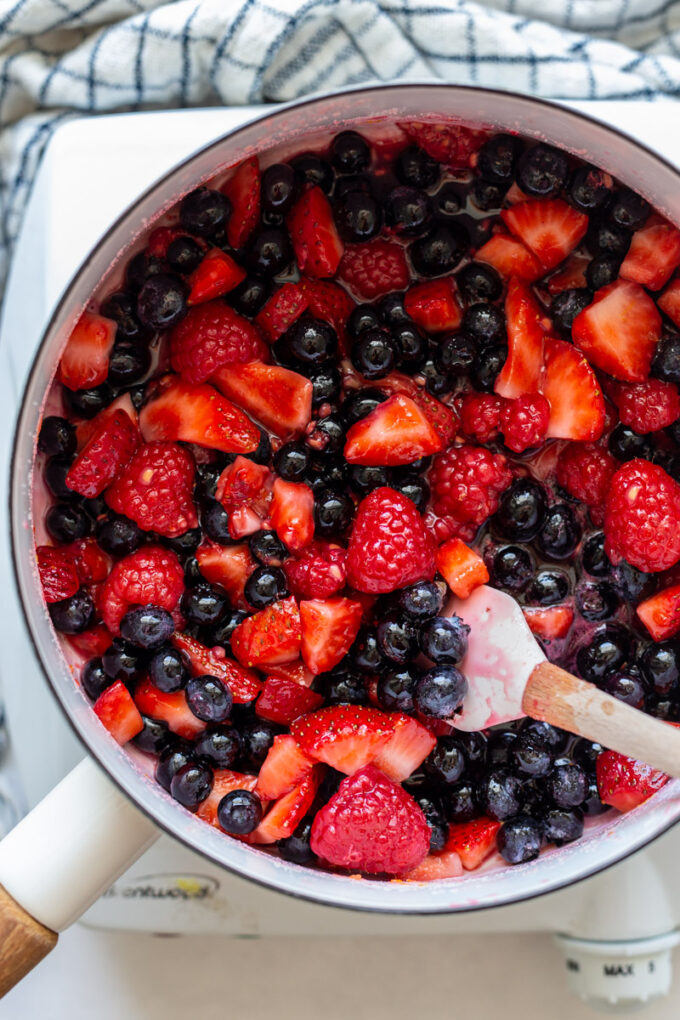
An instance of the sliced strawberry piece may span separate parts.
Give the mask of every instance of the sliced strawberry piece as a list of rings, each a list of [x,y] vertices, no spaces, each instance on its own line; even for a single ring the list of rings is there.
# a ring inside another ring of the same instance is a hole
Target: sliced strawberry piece
[[[306,713],[320,708],[323,703],[323,697],[316,693],[292,680],[280,677],[270,676],[266,680],[256,706],[256,715],[282,725],[289,725],[293,720]]]
[[[449,837],[446,844],[445,851],[455,850],[459,856],[464,869],[469,870],[476,870],[493,851],[496,846],[496,835],[502,823],[484,816],[467,822],[452,824],[449,830]]]
[[[314,675],[300,659],[290,663],[271,666],[267,668],[268,675],[272,676],[285,678],[305,687],[310,687],[315,679]]]
[[[315,599],[301,602],[299,607],[302,633],[301,653],[303,660],[312,673],[317,674],[329,671],[340,661],[349,650],[357,634],[362,621],[363,611],[360,603],[347,598],[339,597],[325,600]]]
[[[545,270],[553,269],[564,260],[567,256],[580,242],[586,233],[588,225],[588,216],[578,211],[560,199],[521,202],[501,211],[501,217],[512,233],[519,237],[522,241],[538,258]]]
[[[389,713],[394,727],[393,735],[373,759],[373,764],[394,781],[402,782],[417,770],[436,745],[436,737],[424,726],[412,717],[401,713]]]
[[[144,726],[143,719],[128,690],[122,681],[118,680],[105,690],[94,704],[93,709],[103,724],[119,744],[124,745],[141,731]]]
[[[494,388],[496,393],[508,399],[513,399],[526,394],[538,391],[543,360],[543,341],[544,335],[541,323],[541,312],[536,300],[527,285],[516,277],[512,277],[509,282],[505,305],[508,341],[508,357],[496,380]]]
[[[264,516],[268,514],[271,500],[272,474],[266,465],[259,465],[247,458],[239,456],[220,473],[215,492],[215,498],[219,500],[227,510],[232,511],[244,505],[253,509],[256,514]]]
[[[71,333],[61,357],[58,370],[59,381],[72,391],[95,387],[105,381],[108,375],[110,355],[114,344],[117,326],[113,320],[90,312],[84,312]]]
[[[217,300],[204,303],[190,308],[185,318],[170,331],[170,360],[172,368],[188,382],[198,384],[206,382],[216,371],[227,365],[241,364],[255,360],[266,360],[269,356],[269,348],[262,338],[256,326],[238,313],[223,301]]]
[[[425,391],[419,389],[412,398],[417,405],[423,412],[441,439],[445,447],[451,445],[457,434],[458,423],[456,415],[452,409]]]
[[[570,606],[557,605],[549,607],[523,607],[523,614],[532,633],[546,641],[566,637],[571,627],[574,617],[574,609]]]
[[[228,453],[249,453],[255,451],[260,441],[259,430],[242,411],[223,396],[212,386],[204,383],[199,385],[188,383],[172,374],[162,378],[157,395],[144,406],[140,415],[140,425],[145,441],[162,440],[177,440],[200,445]]]
[[[468,598],[475,589],[489,580],[489,574],[484,561],[477,552],[469,547],[460,538],[452,538],[443,544],[438,550],[436,556],[437,569],[443,576],[452,592],[459,598]]]
[[[634,233],[629,249],[618,272],[621,278],[633,281],[653,291],[659,290],[668,281],[680,262],[680,230],[666,222],[645,226]]]
[[[232,635],[231,643],[234,654],[240,663],[247,667],[267,667],[295,661],[300,655],[301,645],[300,615],[295,599],[291,597],[274,603],[249,617],[236,627]]]
[[[267,301],[254,320],[268,341],[273,342],[279,338],[300,316],[307,309],[309,302],[308,295],[299,284],[291,283],[284,283]]]
[[[67,635],[70,644],[87,659],[100,656],[109,648],[112,642],[112,636],[107,627],[102,622],[78,634]]]
[[[78,540],[67,547],[70,554],[72,555],[81,584],[91,585],[104,581],[108,575],[111,568],[111,559],[99,546],[93,537]]]
[[[344,454],[346,460],[350,463],[364,465],[397,466],[408,464],[417,459],[441,451],[444,443],[426,415],[410,397],[397,394],[379,405],[369,414],[351,426],[347,433]]]
[[[213,377],[212,381],[219,390],[281,439],[287,439],[302,433],[311,419],[313,387],[311,381],[298,373],[282,367],[254,361],[247,364],[235,365],[219,370]]]
[[[656,302],[658,306],[672,321],[676,326],[680,326],[680,278],[675,278],[667,285],[662,294],[658,297]]]
[[[680,630],[680,585],[673,585],[662,590],[639,604],[636,610],[638,616],[647,629],[654,641],[663,641],[674,637]]]
[[[353,244],[346,249],[338,272],[339,277],[353,293],[362,299],[371,300],[396,290],[405,290],[411,280],[403,246],[396,243],[379,238],[363,244]]]
[[[291,836],[310,808],[322,779],[324,770],[316,766],[293,790],[279,798],[270,808],[258,827],[248,838],[248,842],[259,844],[270,844]]]
[[[256,775],[243,774],[227,770],[215,770],[213,774],[213,785],[210,793],[206,799],[199,804],[196,815],[204,821],[216,827],[221,829],[217,817],[217,809],[222,799],[229,793],[239,790],[245,790],[255,792],[258,779]]]
[[[476,260],[490,265],[496,269],[503,278],[515,277],[529,284],[534,282],[542,276],[544,271],[540,262],[532,252],[520,241],[508,235],[499,233],[491,237],[477,252],[475,256]]]
[[[598,440],[604,431],[606,412],[604,398],[596,376],[586,359],[573,345],[565,341],[548,337],[545,341],[545,368],[540,388],[550,405],[550,417],[546,437],[587,441]]]
[[[183,690],[168,693],[160,690],[146,677],[139,683],[134,696],[134,702],[141,713],[148,716],[165,721],[173,732],[182,737],[193,739],[206,729],[207,724],[194,715],[189,707]]]
[[[329,201],[320,187],[312,186],[305,191],[297,201],[287,218],[287,224],[299,268],[305,274],[315,278],[334,277],[343,253],[343,244],[338,234]]]
[[[255,673],[225,656],[220,648],[210,649],[185,633],[175,632],[171,640],[174,646],[188,657],[194,675],[209,675],[217,677],[229,688],[235,703],[244,704],[254,700],[261,691],[262,683]]]
[[[303,276],[300,280],[299,285],[303,290],[308,300],[308,310],[311,315],[332,325],[338,336],[341,353],[346,353],[348,344],[348,337],[346,327],[347,321],[355,306],[354,302],[344,289],[333,281],[307,278]]]
[[[373,760],[392,735],[393,727],[389,716],[378,710],[362,706],[350,705],[325,708],[296,720],[291,724],[291,733],[303,751],[315,760],[323,762],[346,774],[352,774]]]
[[[438,162],[455,169],[468,168],[473,165],[473,157],[488,137],[487,132],[462,125],[443,122],[428,122],[411,121],[407,122],[399,122],[398,126],[420,147]]]
[[[257,792],[266,800],[276,800],[300,784],[314,766],[314,760],[305,755],[290,734],[276,736],[260,769],[257,779]]]
[[[250,554],[249,547],[245,544],[226,546],[219,545],[206,540],[195,552],[201,574],[211,583],[221,585],[228,594],[231,605],[238,609],[248,609],[244,594],[245,583],[257,565]]]
[[[66,477],[66,484],[74,491],[87,498],[94,498],[102,493],[114,480],[131,458],[141,441],[138,429],[123,410],[118,410],[104,419],[80,452],[71,466]]]
[[[80,580],[73,557],[66,549],[47,546],[38,546],[36,550],[38,569],[44,597],[48,604],[56,603],[70,597],[76,593],[80,587]]]
[[[553,274],[547,282],[547,289],[552,296],[571,289],[587,288],[587,282],[585,272],[591,260],[584,255],[572,254],[567,261],[562,269]]]
[[[416,324],[429,333],[435,333],[457,328],[462,320],[462,309],[457,296],[457,288],[453,276],[417,284],[410,287],[405,296],[404,305],[406,311]]]
[[[103,422],[120,410],[125,412],[134,426],[138,430],[139,421],[137,412],[133,404],[129,393],[123,393],[111,403],[100,411],[93,419],[79,422],[76,427],[77,449],[82,450],[89,440],[99,429]]]
[[[596,292],[593,302],[576,317],[572,325],[572,335],[575,345],[581,350],[592,365],[622,381],[641,382],[648,377],[656,347],[661,335],[661,317],[653,301],[640,285],[629,280],[619,279]]]
[[[274,482],[270,516],[272,526],[281,540],[291,552],[298,552],[310,544],[314,535],[314,495],[312,489],[305,484],[285,481],[278,477]]]
[[[220,188],[228,198],[231,204],[232,210],[227,226],[227,238],[230,245],[237,249],[242,247],[256,226],[259,219],[260,209],[260,177],[257,157],[253,156],[243,161],[236,169],[228,181]]]
[[[598,755],[596,763],[597,786],[601,801],[623,812],[630,810],[642,803],[666,784],[669,777],[664,773],[646,764],[611,750],[607,750]]]
[[[204,303],[227,293],[232,290],[246,278],[246,272],[230,255],[218,248],[212,248],[206,254],[201,262],[188,278],[190,290],[188,300],[190,306]]]
[[[445,850],[440,853],[430,854],[416,867],[402,876],[402,880],[413,882],[426,882],[450,878],[460,877],[463,873],[463,867],[458,853],[454,850]]]

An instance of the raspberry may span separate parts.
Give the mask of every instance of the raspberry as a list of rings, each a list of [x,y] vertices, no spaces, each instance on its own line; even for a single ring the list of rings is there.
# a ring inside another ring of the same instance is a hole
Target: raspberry
[[[431,487],[433,508],[438,517],[454,517],[459,522],[480,525],[497,510],[501,493],[505,490],[512,480],[512,474],[505,457],[501,454],[494,454],[486,448],[465,445],[449,450],[435,458],[429,479]]]
[[[76,593],[81,585],[73,558],[67,550],[48,546],[39,546],[36,550],[39,574],[45,599],[48,604],[54,603],[70,597]]]
[[[660,467],[638,457],[622,465],[613,477],[606,502],[604,528],[606,553],[614,560],[623,558],[634,567],[647,572],[658,572],[668,569],[680,560],[680,486]]]
[[[539,394],[526,394],[503,404],[500,413],[500,419],[505,445],[514,452],[520,453],[532,447],[539,446],[545,440],[550,416],[550,406],[545,397]]]
[[[602,507],[606,499],[612,479],[618,467],[617,462],[605,448],[588,443],[571,443],[562,450],[557,463],[556,476],[559,485],[573,497],[584,503],[591,509]]]
[[[371,492],[359,505],[350,539],[347,555],[347,575],[349,584],[359,591],[371,593],[387,593],[423,579],[432,579],[435,573],[434,544],[417,509],[411,500],[391,488],[381,487]]]
[[[172,612],[177,605],[184,589],[184,572],[176,553],[158,546],[150,545],[138,550],[118,561],[102,586],[97,600],[100,613],[105,624],[113,634],[119,633],[120,622],[130,606],[152,604]]]
[[[376,240],[363,244],[354,244],[346,249],[339,267],[338,274],[342,281],[361,298],[371,300],[395,290],[404,290],[409,284],[409,272],[403,247],[395,243],[381,240]]]
[[[486,443],[495,438],[500,430],[500,417],[503,401],[498,395],[473,392],[464,394],[461,407],[461,425],[464,433],[482,444]]]
[[[312,825],[310,846],[318,856],[335,866],[367,872],[399,875],[418,865],[428,853],[431,832],[422,810],[411,796],[374,766],[369,764],[342,781],[337,791],[317,814]]]
[[[680,398],[676,384],[650,378],[646,382],[632,384],[618,383],[611,387],[611,395],[618,408],[620,420],[623,424],[632,428],[639,434],[644,434],[662,429],[673,423],[680,415]]]
[[[194,461],[187,449],[173,443],[159,441],[146,444],[140,448],[116,481],[105,493],[106,503],[116,512],[130,518],[144,530],[153,531],[168,537],[175,537],[196,526],[198,521],[192,497],[195,471]]]
[[[224,365],[268,359],[268,348],[255,326],[224,303],[216,300],[204,303],[191,308],[186,316],[170,333],[170,357],[172,368],[189,383],[203,383]]]
[[[456,168],[467,168],[474,164],[474,157],[488,136],[484,131],[469,128],[465,126],[445,123],[413,122],[400,123],[400,126],[413,141],[438,162]]]
[[[346,550],[339,546],[328,543],[313,542],[296,558],[291,557],[284,561],[283,566],[291,592],[300,599],[322,599],[334,595],[344,587],[346,582]]]

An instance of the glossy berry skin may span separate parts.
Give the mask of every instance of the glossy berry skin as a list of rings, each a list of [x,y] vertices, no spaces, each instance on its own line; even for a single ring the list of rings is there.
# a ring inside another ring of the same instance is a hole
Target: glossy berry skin
[[[436,616],[443,604],[443,595],[442,588],[433,581],[419,581],[396,592],[394,600],[396,606],[410,619],[417,623],[422,622]]]
[[[354,366],[366,379],[376,379],[384,377],[392,371],[395,366],[397,357],[396,345],[390,334],[381,329],[368,329],[361,334],[351,349],[351,359]]]
[[[418,678],[418,673],[414,666],[399,668],[385,672],[384,667],[378,678],[377,696],[381,706],[388,711],[398,711],[410,714],[414,709],[414,693]]]
[[[297,176],[292,166],[278,163],[270,166],[262,173],[260,185],[260,196],[262,207],[268,213],[284,215],[291,209],[297,193]]]
[[[401,151],[395,162],[395,173],[401,183],[420,189],[428,189],[438,181],[441,171],[439,164],[423,150],[416,146],[409,146]]]
[[[115,321],[117,327],[116,334],[116,340],[125,339],[136,341],[143,340],[148,336],[148,331],[141,324],[137,318],[135,310],[135,302],[132,295],[123,291],[119,291],[112,294],[101,303],[100,310],[102,315]]]
[[[417,684],[414,697],[415,708],[424,715],[444,719],[451,718],[461,706],[467,692],[467,681],[463,674],[453,665],[437,665],[422,675]]]
[[[63,417],[52,415],[44,418],[41,425],[38,441],[38,448],[41,452],[51,455],[57,455],[70,456],[76,452],[76,435],[75,428]]]
[[[318,675],[315,685],[323,696],[327,705],[365,705],[369,699],[363,678],[351,673],[329,673]]]
[[[91,596],[82,588],[69,598],[50,604],[48,610],[55,629],[66,634],[76,634],[88,629],[94,621],[95,615],[94,605]]]
[[[231,211],[230,201],[222,192],[205,187],[200,187],[186,195],[180,205],[180,221],[188,233],[204,237],[208,237],[215,233],[224,226]]]
[[[484,211],[500,210],[507,188],[505,185],[497,184],[478,178],[472,181],[471,195],[472,201],[477,208]]]
[[[474,362],[471,377],[473,383],[476,389],[485,392],[493,391],[497,377],[504,365],[508,354],[508,348],[504,345],[500,345],[482,349],[477,355]]]
[[[246,582],[244,592],[246,600],[253,609],[258,610],[278,600],[286,597],[289,593],[285,574],[280,567],[266,566],[260,566],[254,570]]]
[[[512,183],[517,163],[521,150],[521,142],[517,137],[509,134],[500,133],[493,136],[484,143],[477,154],[477,170],[484,179],[494,183],[507,184]]]
[[[162,536],[162,544],[171,549],[182,559],[192,556],[196,551],[202,540],[202,533],[201,529],[197,527],[186,531],[181,535],[170,538]]]
[[[182,275],[186,275],[194,271],[202,261],[204,252],[200,245],[191,237],[186,236],[175,238],[167,247],[166,260],[173,271]]]
[[[101,657],[97,657],[88,661],[83,668],[81,676],[81,683],[84,690],[87,695],[92,701],[96,701],[106,688],[110,686],[113,681],[106,673],[103,666]]]
[[[649,458],[651,454],[651,444],[647,436],[638,434],[631,427],[618,423],[612,431],[608,440],[608,446],[610,453],[620,461],[626,462],[638,458]]]
[[[353,490],[363,496],[381,486],[388,485],[389,481],[388,469],[377,466],[368,466],[356,465],[352,467],[350,475],[350,484]]]
[[[526,150],[519,159],[517,173],[517,182],[522,191],[533,197],[547,198],[556,196],[566,182],[568,174],[568,163],[566,154],[548,145],[540,144]]]
[[[277,346],[294,360],[298,361],[305,365],[317,365],[330,360],[336,354],[338,341],[336,332],[329,324],[307,316],[302,316],[292,325],[278,342]]]
[[[621,257],[611,254],[604,253],[593,258],[586,268],[585,276],[587,285],[593,292],[613,282],[617,278],[621,262]]]
[[[540,824],[528,814],[518,814],[504,822],[497,836],[497,845],[500,853],[507,864],[514,865],[525,863],[535,859],[539,854],[542,841],[542,836]]]
[[[528,738],[521,738],[514,742],[510,752],[510,758],[517,773],[532,778],[545,776],[548,772],[552,765],[552,754],[548,748],[538,741],[532,741]]]
[[[353,339],[357,339],[362,333],[372,328],[379,328],[381,324],[381,319],[375,307],[369,304],[356,305],[349,317],[347,324],[347,330],[349,334]],[[363,391],[357,391],[357,396]]]
[[[436,218],[441,221],[447,222],[456,217],[460,214],[464,201],[464,197],[459,186],[452,182],[448,182],[443,185],[432,199],[433,210]]]
[[[663,642],[646,645],[638,660],[638,664],[644,680],[659,695],[665,696],[676,690],[680,676],[680,654],[675,643],[671,642]]]
[[[451,617],[435,617],[424,624],[420,629],[419,644],[422,653],[432,661],[438,664],[456,665],[464,658],[467,651],[468,637],[471,628],[455,615]]]
[[[525,589],[531,580],[533,573],[533,564],[530,554],[525,548],[518,546],[505,546],[497,551],[492,561],[491,572],[495,584],[507,590],[519,592]]]
[[[192,745],[187,741],[172,737],[170,744],[160,753],[155,773],[156,780],[166,791],[170,793],[171,781],[180,769],[191,761]]]
[[[568,194],[571,204],[580,211],[589,214],[602,207],[604,203],[609,196],[611,187],[611,178],[598,168],[585,164],[576,169],[569,180],[568,189]]]
[[[447,789],[445,799],[445,811],[447,819],[452,823],[468,821],[479,816],[482,812],[478,802],[480,794],[476,782],[469,780],[463,780]]]
[[[514,815],[520,810],[521,802],[521,780],[507,769],[497,768],[490,772],[480,784],[480,801],[485,813],[491,817],[501,821]]]
[[[252,765],[259,767],[266,757],[277,731],[273,725],[265,720],[256,719],[240,727],[243,751],[245,755]]]
[[[543,821],[543,829],[545,841],[553,843],[557,846],[561,846],[580,838],[583,833],[584,824],[582,812],[577,809],[569,810],[554,808],[546,812]]]
[[[132,743],[141,750],[147,753],[158,754],[171,742],[172,736],[168,726],[166,722],[142,714],[142,718],[144,723],[144,728],[132,739]]]
[[[564,759],[556,762],[547,779],[547,789],[554,802],[558,807],[567,809],[577,807],[584,802],[587,791],[587,782],[584,770],[576,763]]]
[[[548,558],[558,560],[566,559],[572,555],[581,539],[582,530],[570,506],[566,504],[556,504],[547,509],[539,534],[536,539],[537,548]]]
[[[303,819],[291,836],[280,840],[277,845],[280,856],[287,861],[298,864],[311,864],[317,859],[310,846],[311,827],[312,819]]]
[[[420,276],[429,277],[435,277],[451,271],[456,267],[469,246],[469,239],[463,225],[452,223],[447,225],[443,224],[436,225],[426,236],[413,242],[410,247],[410,256],[414,268]]]
[[[179,769],[172,778],[170,784],[170,792],[173,798],[190,810],[195,810],[198,806],[210,793],[213,783],[213,777],[212,772],[207,766],[197,762],[188,762]]]
[[[554,753],[562,752],[572,736],[560,729],[542,721],[526,718],[521,725],[520,733],[521,737],[534,743],[539,743],[550,749]]]
[[[100,386],[76,391],[66,390],[64,394],[67,404],[76,416],[87,419],[91,419],[108,405],[113,399],[113,392],[108,383],[102,383]]]
[[[593,301],[593,292],[586,288],[574,288],[562,292],[553,299],[550,310],[553,322],[565,333],[570,333],[574,318]]]
[[[254,559],[264,566],[279,567],[288,555],[286,548],[273,530],[261,530],[251,535],[248,541],[249,550]]]
[[[322,489],[315,494],[314,516],[315,522],[315,532],[317,537],[332,538],[342,534],[350,526],[354,513],[354,504],[347,494],[334,491],[330,489]]]
[[[108,381],[114,386],[125,387],[131,386],[138,382],[148,374],[151,363],[151,356],[148,349],[132,342],[126,341],[120,341],[115,344],[109,363]]]
[[[427,230],[432,218],[431,204],[428,195],[414,188],[404,187],[396,187],[387,197],[385,204],[385,219],[388,226],[393,228],[397,233],[409,236],[418,236]]]
[[[215,626],[204,632],[206,643],[211,647],[215,645],[223,646],[227,650],[227,654],[231,654],[229,650],[231,637],[236,628],[249,614],[244,611],[238,610],[232,610]]]
[[[137,314],[140,321],[153,330],[165,330],[173,326],[183,318],[187,310],[187,285],[180,277],[169,274],[161,274],[148,278],[142,286],[137,297]]]
[[[425,787],[418,789],[414,787],[409,790],[424,815],[431,832],[429,848],[430,853],[437,853],[444,849],[448,836],[448,827],[444,815],[441,800],[436,793]]]
[[[130,609],[122,618],[120,627],[122,636],[132,644],[143,649],[156,649],[165,643],[171,636],[174,630],[174,621],[171,614],[167,610],[151,605]]]
[[[325,363],[319,366],[306,369],[304,374],[312,382],[313,388],[312,406],[315,409],[326,403],[333,403],[338,400],[341,390],[341,376],[337,368],[332,363]]]
[[[231,693],[226,685],[216,677],[205,675],[189,678],[184,689],[188,706],[196,717],[208,723],[222,723],[229,717],[233,702]]]
[[[575,604],[578,612],[585,619],[591,621],[599,621],[607,619],[614,615],[619,605],[619,600],[613,587],[608,582],[590,583],[582,583],[577,587]]]
[[[604,679],[608,674],[620,669],[625,663],[629,649],[629,638],[627,634],[620,626],[609,624],[591,637],[589,644],[579,649],[577,656],[577,666],[583,678],[596,683]]]
[[[289,265],[293,259],[293,249],[287,233],[281,229],[273,228],[265,228],[256,233],[248,242],[245,252],[245,263],[252,273],[269,279],[284,271]]]
[[[245,835],[253,831],[259,824],[262,818],[262,803],[255,793],[245,790],[234,790],[227,794],[220,802],[217,809],[217,817],[221,828],[226,832],[232,835]]]
[[[45,465],[43,475],[48,491],[59,500],[66,501],[78,501],[80,497],[66,484],[66,478],[73,462],[72,456],[65,456],[57,455],[49,458]]]
[[[463,333],[471,337],[479,346],[486,347],[496,346],[506,342],[506,322],[504,313],[498,306],[483,302],[470,305],[464,314],[461,329]]]
[[[650,204],[635,192],[627,188],[620,188],[614,194],[608,212],[609,216],[614,223],[628,231],[634,231],[643,226],[651,211]]]
[[[347,192],[334,203],[334,219],[340,235],[348,243],[367,241],[378,234],[382,226],[382,213],[378,201],[368,192],[351,190]]]
[[[179,651],[171,647],[165,647],[156,652],[149,664],[149,676],[153,684],[162,691],[168,693],[182,689],[185,685],[189,677],[189,671],[183,657]]]
[[[341,407],[341,415],[348,428],[353,424],[365,417],[387,398],[385,394],[376,388],[365,387],[347,396]]]
[[[272,286],[268,281],[255,276],[248,276],[227,295],[229,303],[234,310],[240,314],[249,317],[254,317],[262,308],[271,294]]]
[[[206,759],[208,764],[214,768],[226,769],[231,767],[238,757],[241,749],[241,741],[237,730],[232,726],[225,729],[212,729],[204,731],[195,742],[193,754],[197,760]]]
[[[331,145],[330,155],[334,167],[342,174],[358,174],[369,166],[371,155],[369,145],[363,137],[356,132],[348,130],[340,133],[335,137]]]
[[[582,561],[584,569],[593,576],[600,577],[605,577],[611,572],[611,563],[605,552],[605,543],[604,534],[600,532],[591,536],[584,544],[582,554]]]
[[[643,708],[646,692],[640,677],[629,673],[623,672],[611,674],[605,678],[602,684],[603,690],[632,707]]]
[[[680,336],[674,333],[662,336],[655,350],[651,371],[652,376],[663,381],[675,383],[680,383]]]
[[[391,611],[379,620],[377,627],[377,639],[382,654],[391,662],[403,664],[411,660],[415,655],[418,645],[418,637],[416,627],[408,618],[396,611]]]
[[[486,448],[466,444],[458,447],[453,447],[435,457],[429,477],[432,493],[432,503],[435,513],[444,517],[452,516],[456,520],[463,523],[482,524],[495,512],[506,497],[512,477],[507,461],[502,454],[494,454]]]
[[[428,352],[428,342],[423,333],[412,323],[404,323],[393,327],[392,333],[396,346],[399,364],[403,371],[409,374],[413,374],[420,369],[426,359]]]
[[[541,570],[536,575],[528,590],[528,595],[531,602],[544,606],[554,605],[562,601],[567,595],[569,588],[568,578],[561,571],[549,570]]]
[[[381,671],[385,664],[385,660],[380,649],[375,629],[362,626],[349,653],[350,659],[355,668],[364,673],[374,674]]]
[[[511,752],[518,739],[518,734],[515,730],[498,728],[491,731],[488,738],[487,755],[488,764],[491,766],[508,766],[511,762]]]
[[[218,623],[228,611],[228,601],[225,594],[213,585],[203,582],[185,593],[182,597],[181,604],[182,612],[189,622],[205,626],[212,626]]]
[[[530,479],[517,479],[501,496],[500,503],[494,522],[496,527],[502,536],[517,541],[529,541],[537,535],[545,519],[546,507],[546,500],[543,488],[536,482]]]
[[[327,195],[331,192],[335,178],[331,165],[324,159],[313,153],[304,153],[291,159],[291,164],[300,182],[307,182],[320,187]]]
[[[394,489],[412,501],[421,513],[425,512],[430,495],[430,489],[426,480],[422,477],[418,475],[405,474],[392,480],[391,484]]]
[[[455,784],[460,780],[465,770],[467,762],[463,743],[454,735],[439,737],[435,748],[426,759],[423,768],[439,782],[446,784]]]
[[[503,284],[499,273],[492,267],[484,263],[472,261],[457,274],[457,281],[459,289],[469,304],[474,304],[482,302],[496,301],[501,295],[503,291]]]
[[[475,363],[477,355],[477,345],[472,338],[463,333],[456,333],[444,338],[435,352],[435,363],[442,374],[458,377],[462,377],[468,375]]]
[[[102,655],[102,662],[104,670],[112,680],[120,680],[127,685],[133,686],[142,676],[146,665],[146,657],[142,651],[120,638],[115,638],[109,647]]]

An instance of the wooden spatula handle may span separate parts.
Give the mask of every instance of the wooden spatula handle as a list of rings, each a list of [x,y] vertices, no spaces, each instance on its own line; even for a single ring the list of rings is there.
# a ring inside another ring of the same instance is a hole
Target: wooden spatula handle
[[[44,926],[29,914],[0,885],[0,997],[2,997],[45,957],[55,946],[58,938],[57,934]]]
[[[525,689],[522,704],[523,711],[529,716],[598,742],[611,749],[645,762],[675,777],[680,777],[680,730],[648,715],[603,692],[592,684],[577,678],[549,662],[543,662],[534,668]]]

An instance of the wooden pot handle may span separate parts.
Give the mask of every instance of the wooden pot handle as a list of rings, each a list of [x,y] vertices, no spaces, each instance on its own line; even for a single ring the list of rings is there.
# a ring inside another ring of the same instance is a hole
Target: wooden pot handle
[[[45,957],[56,945],[58,937],[55,932],[45,927],[22,908],[0,884],[0,997],[2,997]]]
[[[522,708],[527,715],[600,743],[606,747],[644,762],[674,777],[680,778],[680,729],[647,715],[600,690],[594,685],[576,677],[549,662],[541,662],[531,673],[523,695]]]

